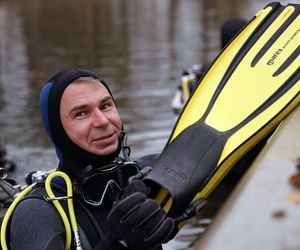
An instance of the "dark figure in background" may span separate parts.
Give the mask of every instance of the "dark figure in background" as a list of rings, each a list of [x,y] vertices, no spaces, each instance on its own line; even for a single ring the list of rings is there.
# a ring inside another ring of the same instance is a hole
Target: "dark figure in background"
[[[221,49],[224,49],[226,45],[230,42],[247,23],[247,21],[246,20],[237,18],[238,19],[232,19],[225,21],[221,27]]]
[[[174,113],[176,114],[180,113],[181,110],[185,104],[191,94],[195,89],[197,87],[200,80],[208,68],[208,65],[195,64],[190,68],[186,69],[182,72],[181,81],[180,85],[178,87],[174,97],[172,101],[172,108]],[[224,49],[225,47],[233,38],[246,24],[246,20],[240,19],[231,19],[224,22],[220,29],[221,37],[221,49]]]
[[[0,168],[4,169],[7,172],[12,172],[16,170],[16,163],[8,159],[7,160],[6,154],[7,156],[7,151],[4,143],[2,139],[0,137]]]
[[[174,220],[167,217],[156,201],[147,197],[148,190],[141,180],[135,178],[143,167],[153,165],[157,156],[149,156],[136,162],[129,162],[129,149],[125,144],[125,132],[112,95],[108,86],[105,81],[92,72],[82,69],[71,68],[58,72],[47,81],[40,94],[40,111],[44,125],[49,136],[55,146],[59,162],[58,169],[68,174],[71,179],[75,192],[73,196],[76,217],[78,222],[82,248],[87,249],[115,250],[120,249],[161,249],[161,244],[172,238],[174,226]],[[48,249],[61,250],[65,248],[65,230],[60,217],[52,203],[43,200],[44,188],[37,189],[34,196],[28,197],[18,204],[13,214],[10,226],[10,242],[13,249],[33,250]],[[56,191],[63,193],[63,186],[56,182],[60,188]],[[128,181],[131,176],[131,182]]]

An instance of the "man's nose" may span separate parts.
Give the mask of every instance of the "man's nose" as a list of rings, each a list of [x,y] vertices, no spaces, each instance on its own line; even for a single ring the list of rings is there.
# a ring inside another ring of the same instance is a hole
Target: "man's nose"
[[[108,118],[106,116],[101,110],[97,109],[96,109],[93,114],[93,119],[92,124],[95,128],[96,127],[106,126],[109,122]]]

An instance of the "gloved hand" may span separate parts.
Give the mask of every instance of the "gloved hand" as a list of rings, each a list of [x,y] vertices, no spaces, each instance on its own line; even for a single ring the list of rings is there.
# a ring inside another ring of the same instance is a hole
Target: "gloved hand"
[[[142,250],[152,249],[159,245],[168,241],[169,240],[174,228],[174,219],[167,217],[162,209],[155,200],[147,198],[146,195],[140,192],[135,192],[121,200],[113,207],[107,217],[107,222],[111,235],[120,242],[125,242],[129,249],[144,249]]]

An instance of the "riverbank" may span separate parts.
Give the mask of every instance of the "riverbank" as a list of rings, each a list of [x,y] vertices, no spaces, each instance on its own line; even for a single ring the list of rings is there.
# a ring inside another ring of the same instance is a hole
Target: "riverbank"
[[[194,249],[209,250],[235,250],[270,249],[274,250],[289,249],[300,249],[300,240],[299,236],[300,228],[300,195],[299,182],[300,174],[299,169],[300,147],[300,108],[298,107],[291,115],[279,128],[261,152],[249,170],[242,179],[228,199],[219,213],[214,219],[208,230],[195,245]]]

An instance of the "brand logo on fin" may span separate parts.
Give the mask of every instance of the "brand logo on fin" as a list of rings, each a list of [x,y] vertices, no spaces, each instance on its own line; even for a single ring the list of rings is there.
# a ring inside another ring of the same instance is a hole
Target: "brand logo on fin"
[[[287,48],[290,43],[295,39],[298,34],[299,36],[300,29],[296,30],[297,31],[293,33],[293,34],[286,42],[282,47],[283,48],[279,48],[268,61],[267,64],[268,65],[273,65],[275,61],[278,57],[283,51],[283,50]]]
[[[275,60],[276,60],[276,58],[280,55],[283,50],[284,49],[278,49],[267,63],[267,65],[273,65]]]
[[[180,181],[184,183],[185,181],[186,183],[186,179],[187,179],[185,175],[185,174],[177,172],[177,171],[165,165],[164,164],[162,170],[166,172],[167,174]]]

